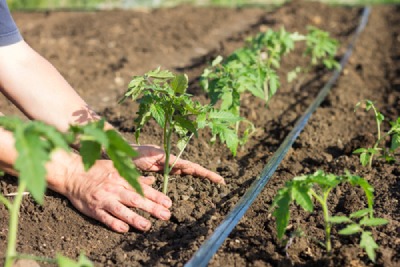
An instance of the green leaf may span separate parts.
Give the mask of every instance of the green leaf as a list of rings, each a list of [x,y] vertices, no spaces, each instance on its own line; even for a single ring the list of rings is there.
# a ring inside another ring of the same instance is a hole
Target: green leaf
[[[309,188],[305,186],[293,186],[292,189],[292,197],[296,202],[299,205],[305,210],[309,212],[312,212],[314,207],[312,200],[308,194]]]
[[[378,112],[377,111],[376,118],[378,121],[380,123],[384,121],[384,115],[382,113]]]
[[[336,224],[347,223],[351,223],[352,221],[352,220],[345,216],[333,216],[329,218],[329,222],[332,223]]]
[[[224,111],[212,110],[209,115],[209,119],[212,120],[218,120],[233,123],[235,123],[241,120],[242,118],[236,115],[229,111]]]
[[[221,139],[224,143],[225,141],[227,146],[235,157],[237,150],[237,149],[239,142],[238,136],[234,130],[228,128],[224,128],[224,130],[220,132]]]
[[[150,104],[150,109],[151,115],[161,127],[162,128],[166,127],[165,126],[165,112],[163,108],[160,104],[152,104],[151,106]]]
[[[351,224],[349,225],[338,232],[339,234],[344,235],[351,235],[362,231],[362,228],[357,224]]]
[[[368,165],[370,160],[371,155],[368,153],[363,152],[363,153],[360,154],[360,162],[364,167]]]
[[[109,141],[109,147],[113,146],[113,149],[123,152],[126,156],[130,157],[134,157],[138,156],[138,154],[132,147],[119,133],[114,130],[107,130],[106,133],[107,136]]]
[[[112,161],[114,166],[118,172],[139,194],[143,195],[142,189],[138,181],[140,174],[134,165],[131,158],[137,156],[137,152],[133,150],[133,149],[118,133],[113,130],[109,130],[106,132],[108,136],[110,144],[106,151],[109,157]]]
[[[214,67],[219,64],[223,61],[223,57],[220,55],[219,55],[212,61],[211,65]]]
[[[31,193],[36,202],[42,204],[44,199],[44,195],[46,187],[46,181],[45,177],[46,173],[45,164],[50,159],[49,154],[51,148],[48,142],[42,139],[34,130],[31,124],[25,125],[27,126],[22,125],[17,128],[14,133],[15,141],[15,146],[18,152],[18,156],[13,167],[19,172],[19,179],[26,182],[28,191]]]
[[[182,116],[174,116],[174,119],[177,124],[181,127],[193,133],[197,133],[197,130],[193,122]]]
[[[361,225],[370,226],[377,226],[386,225],[388,222],[389,221],[383,218],[363,218],[360,222]]]
[[[366,252],[368,256],[371,261],[375,262],[376,258],[376,255],[375,250],[379,248],[374,239],[372,236],[371,232],[365,231],[361,234],[360,245],[360,247],[363,248]]]
[[[370,209],[363,209],[361,210],[360,210],[350,214],[350,218],[360,218],[365,216],[369,214],[370,213]]]
[[[282,239],[288,225],[290,217],[289,205],[290,205],[291,200],[289,191],[284,192],[286,193],[280,194],[277,196],[279,197],[275,202],[277,207],[273,213],[273,215],[276,219],[277,233],[278,239],[281,240]]]
[[[355,150],[351,153],[355,154],[359,154],[362,153],[369,151],[367,149],[363,148],[359,148]]]
[[[392,137],[390,150],[393,151],[400,147],[400,134],[394,134]]]
[[[188,86],[188,78],[186,74],[181,74],[176,76],[175,77],[171,82],[171,86],[175,93],[180,94],[186,93],[185,92]]]
[[[96,160],[101,158],[101,151],[102,147],[101,147],[100,143],[93,141],[81,141],[81,145],[80,154],[82,157],[83,164],[86,171],[93,166]]]
[[[58,254],[56,258],[57,259],[57,263],[59,267],[92,267],[94,266],[92,262],[86,257],[82,254],[79,257],[78,261],[76,263],[74,260],[70,259],[69,258]]]
[[[161,69],[159,66],[157,69],[150,71],[147,74],[146,72],[146,76],[154,78],[165,79],[174,78],[174,74],[171,72],[167,70],[161,70]]]
[[[370,211],[370,215],[372,216],[373,210],[374,196],[373,194],[374,190],[373,186],[368,183],[364,178],[355,175],[351,175],[347,170],[346,173],[346,177],[352,186],[356,185],[360,186],[363,190],[366,196],[368,204],[368,210]]]

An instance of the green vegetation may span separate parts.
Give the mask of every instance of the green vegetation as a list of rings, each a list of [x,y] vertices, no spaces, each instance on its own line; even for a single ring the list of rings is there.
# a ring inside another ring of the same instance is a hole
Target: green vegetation
[[[372,236],[371,231],[367,229],[372,227],[387,224],[387,219],[373,217],[373,208],[374,198],[373,193],[374,189],[366,180],[358,176],[354,176],[347,172],[344,176],[339,176],[332,174],[326,174],[322,171],[318,171],[313,174],[295,177],[292,181],[287,182],[283,188],[279,190],[272,204],[272,209],[274,209],[273,216],[276,218],[277,232],[278,239],[282,240],[290,219],[290,204],[295,203],[301,207],[306,211],[313,212],[314,208],[314,200],[321,205],[323,214],[325,231],[325,246],[327,253],[331,252],[331,230],[333,224],[349,224],[339,232],[339,234],[346,235],[361,233],[360,245],[367,253],[370,259],[375,263],[375,251],[378,247]],[[353,213],[348,216],[331,216],[329,210],[328,204],[330,191],[344,182],[346,182],[353,186],[360,186],[364,191],[367,201],[368,208]]]
[[[19,213],[24,191],[28,190],[37,203],[42,204],[44,200],[44,196],[46,188],[46,172],[45,165],[50,159],[52,153],[58,150],[62,150],[70,152],[70,145],[79,143],[81,156],[86,170],[90,168],[101,155],[103,148],[113,162],[120,175],[126,179],[136,191],[143,195],[141,187],[137,179],[139,174],[132,162],[132,157],[137,156],[137,152],[114,130],[110,130],[104,131],[104,121],[93,122],[84,126],[71,126],[67,133],[62,133],[58,131],[53,127],[37,121],[33,121],[23,122],[20,118],[4,117],[0,117],[0,127],[13,132],[17,152],[18,156],[14,165],[15,170],[19,173],[19,180],[18,191],[13,202],[10,201],[4,196],[0,194],[0,202],[3,203],[10,213],[5,267],[11,267],[16,259],[27,257],[17,253],[16,249],[18,222]],[[57,262],[62,266],[74,266],[78,267],[91,266],[83,255],[75,265],[71,265],[72,261],[68,260],[64,257],[59,256],[56,260],[39,258],[35,256],[35,260],[40,260],[48,262]]]
[[[304,67],[298,66],[292,71],[287,74],[288,80],[294,80],[299,74],[303,74],[309,71],[316,65],[323,64],[326,68],[331,69],[339,67],[339,65],[334,58],[338,46],[338,42],[330,37],[328,33],[320,30],[314,27],[308,27],[308,31],[307,35],[303,35],[296,33],[291,33],[282,28],[278,31],[269,30],[247,40],[246,46],[237,50],[224,60],[220,55],[212,62],[210,67],[204,70],[200,82],[205,91],[208,93],[212,105],[220,104],[220,109],[228,112],[232,112],[235,116],[240,116],[241,100],[244,93],[248,92],[255,96],[264,100],[266,104],[275,94],[280,86],[280,79],[277,73],[283,57],[294,50],[296,42],[305,42],[306,44],[304,55],[310,57],[310,61],[309,65]],[[247,120],[243,120],[247,125],[245,129],[241,130],[238,122],[236,126],[236,131],[238,135],[242,130],[243,134],[240,140],[241,144],[245,143],[252,132],[254,128],[253,124]]]
[[[139,110],[135,120],[136,128],[135,132],[136,142],[139,143],[139,139],[140,133],[144,125],[152,118],[160,125],[163,130],[163,147],[166,154],[164,169],[163,193],[167,193],[169,175],[175,163],[179,159],[191,138],[198,135],[198,130],[206,127],[210,128],[213,136],[211,141],[215,141],[217,135],[229,148],[235,155],[238,144],[238,138],[231,126],[242,118],[227,112],[223,112],[215,110],[209,105],[202,106],[199,102],[195,102],[191,99],[191,95],[186,93],[188,85],[188,77],[184,74],[173,74],[172,72],[158,69],[151,71],[142,76],[135,76],[130,83],[127,91],[120,102],[122,102],[129,98],[139,103]],[[174,163],[170,164],[170,160],[172,144],[172,138],[174,134],[179,138],[175,145],[180,151]]]
[[[382,133],[381,125],[385,118],[383,114],[378,111],[373,102],[369,100],[365,100],[365,111],[373,110],[375,118],[377,129],[377,136],[376,141],[371,148],[359,148],[352,152],[355,154],[360,154],[360,161],[363,166],[367,166],[372,167],[372,163],[374,155],[379,155],[387,161],[385,162],[395,162],[395,152],[400,146],[400,116],[396,121],[390,122],[390,129],[386,132]],[[385,147],[385,140],[389,137],[391,138],[391,142],[390,147]],[[357,102],[355,111],[356,109],[364,102]],[[384,144],[381,145],[382,141]]]

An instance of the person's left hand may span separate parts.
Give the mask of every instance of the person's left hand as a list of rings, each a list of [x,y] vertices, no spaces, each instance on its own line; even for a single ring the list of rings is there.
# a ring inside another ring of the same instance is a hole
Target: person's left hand
[[[139,154],[133,161],[137,168],[146,171],[151,171],[158,172],[164,170],[165,154],[164,150],[157,146],[153,145],[132,145]],[[213,182],[221,184],[225,184],[224,178],[217,174],[203,167],[198,164],[185,160],[179,159],[175,164],[172,170],[171,169],[171,174],[183,174],[197,176],[206,178]],[[174,155],[170,155],[170,164],[172,165],[176,158]]]

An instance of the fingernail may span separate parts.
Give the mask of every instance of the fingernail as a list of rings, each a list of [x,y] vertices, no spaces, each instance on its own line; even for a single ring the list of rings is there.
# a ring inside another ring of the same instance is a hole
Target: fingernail
[[[142,229],[145,230],[149,228],[149,223],[147,221],[143,220],[142,222],[141,220],[139,224]]]
[[[119,225],[121,226],[119,227],[121,232],[127,232],[129,230],[129,226],[125,224],[121,224],[123,225]]]
[[[164,210],[160,212],[160,217],[165,220],[168,220],[170,217],[170,212],[168,210]]]
[[[162,205],[167,208],[171,207],[172,203],[173,202],[169,199],[165,199],[162,201]]]

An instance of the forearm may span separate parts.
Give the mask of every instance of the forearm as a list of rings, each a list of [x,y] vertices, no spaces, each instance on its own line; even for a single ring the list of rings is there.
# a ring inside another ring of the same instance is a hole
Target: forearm
[[[3,93],[26,114],[29,118],[40,120],[54,126],[62,131],[68,130],[69,124],[84,124],[90,121],[97,120],[99,117],[89,108],[87,104],[76,92],[55,68],[45,59],[37,53],[23,41],[18,43],[0,48],[0,87]],[[107,124],[105,128],[111,128],[112,126]]]
[[[66,193],[66,183],[70,173],[76,170],[72,170],[73,166],[81,166],[80,162],[80,156],[74,153],[68,153],[64,151],[58,150],[53,152],[51,156],[51,160],[46,164],[46,178],[49,188],[59,193],[64,194]],[[18,155],[14,145],[15,143],[14,138],[12,133],[0,127],[0,169],[14,176],[18,176],[18,173],[13,167]]]

